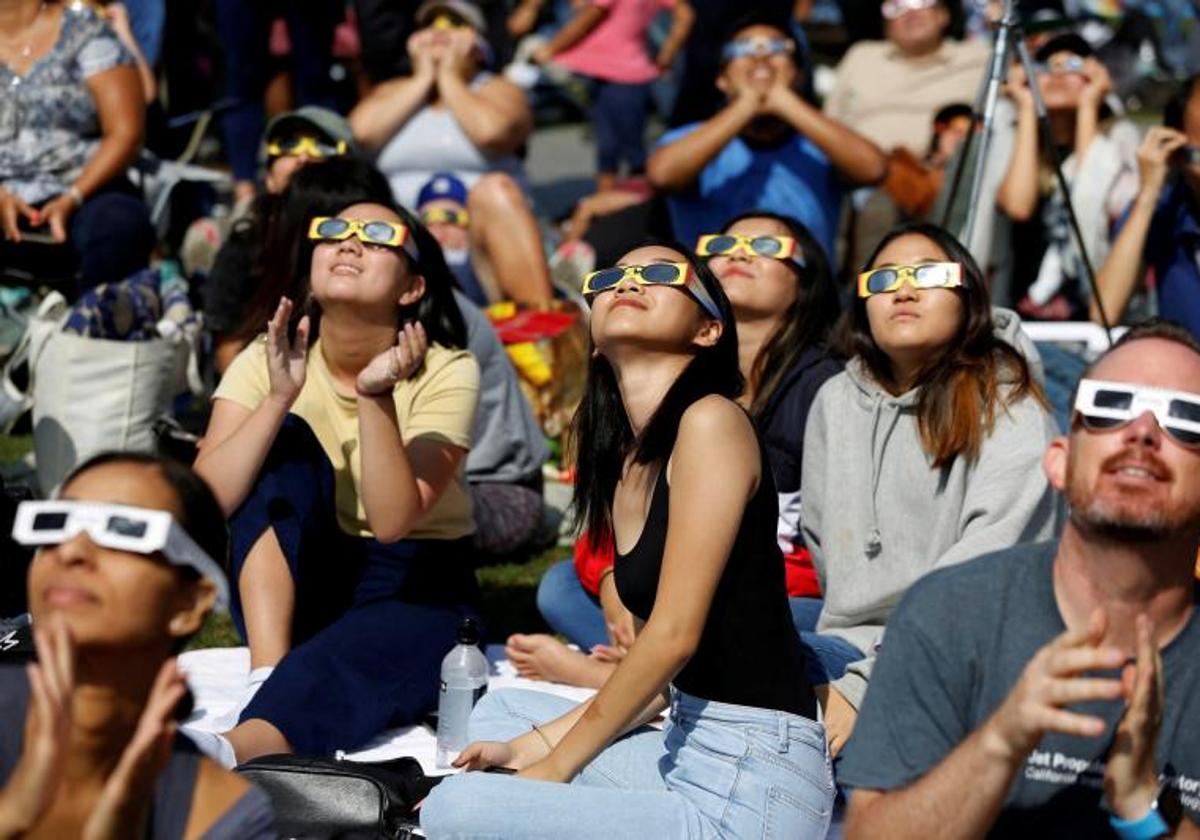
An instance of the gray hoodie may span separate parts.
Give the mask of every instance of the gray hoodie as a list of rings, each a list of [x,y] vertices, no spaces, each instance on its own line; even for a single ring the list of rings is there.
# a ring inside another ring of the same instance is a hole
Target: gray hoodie
[[[802,473],[802,526],[825,596],[817,631],[844,639],[867,654],[832,685],[858,709],[891,611],[911,585],[926,573],[1019,543],[1049,539],[1057,533],[1061,509],[1041,467],[1042,454],[1057,431],[1052,416],[1028,396],[997,413],[992,434],[984,440],[977,461],[958,458],[947,468],[935,470],[921,444],[916,417],[917,389],[896,397],[877,384],[859,358],[853,358],[842,373],[830,379],[818,393],[807,422]],[[1019,321],[1014,318],[996,328],[1010,344],[1018,345]]]

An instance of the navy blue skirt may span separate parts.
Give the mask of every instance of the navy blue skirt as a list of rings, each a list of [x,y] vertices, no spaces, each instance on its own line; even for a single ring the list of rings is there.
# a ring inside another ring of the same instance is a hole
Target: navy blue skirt
[[[298,754],[320,755],[358,747],[387,727],[412,724],[436,708],[441,660],[454,645],[457,627],[464,617],[477,618],[478,590],[473,570],[471,540],[404,540],[390,544],[347,534],[336,523],[333,468],[308,424],[294,415],[287,416],[252,491],[230,520],[232,580],[237,581],[247,554],[268,527],[273,529],[285,556],[296,588],[292,634],[293,646],[241,715],[241,720],[263,719],[278,727]],[[232,615],[239,632],[246,637],[239,587],[231,586]]]

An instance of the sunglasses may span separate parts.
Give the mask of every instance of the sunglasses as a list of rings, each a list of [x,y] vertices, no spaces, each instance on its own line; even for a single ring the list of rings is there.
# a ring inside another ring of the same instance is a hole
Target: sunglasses
[[[469,29],[470,25],[463,20],[445,13],[441,13],[436,16],[432,22],[428,24],[428,28],[438,30]]]
[[[614,288],[627,278],[631,278],[641,285],[663,285],[679,287],[688,292],[713,318],[723,322],[723,318],[715,302],[701,283],[690,270],[690,266],[685,262],[671,263],[653,263],[646,265],[617,266],[596,271],[586,274],[581,292],[590,302],[597,294]]]
[[[1070,55],[1060,60],[1035,63],[1035,72],[1040,75],[1056,75],[1081,74],[1085,72],[1086,63],[1084,58],[1077,55]]]
[[[700,256],[730,255],[742,251],[749,255],[766,257],[781,260],[791,260],[801,267],[806,265],[803,255],[798,251],[795,238],[788,236],[748,236],[733,234],[702,235],[697,242],[696,253]]]
[[[1140,385],[1083,379],[1078,386],[1074,407],[1085,427],[1094,431],[1114,430],[1124,426],[1147,411],[1152,413],[1161,429],[1179,444],[1187,448],[1200,449],[1200,395]]]
[[[421,218],[426,225],[442,223],[455,225],[464,228],[468,226],[469,216],[466,210],[446,208],[435,208],[423,212]]]
[[[962,265],[954,262],[935,262],[911,266],[894,266],[884,267],[860,273],[858,279],[858,297],[863,298],[882,293],[890,293],[898,291],[904,283],[909,283],[916,289],[955,288],[964,286]]]
[[[734,59],[748,57],[766,57],[793,53],[795,49],[794,43],[786,38],[773,38],[765,36],[758,36],[730,41],[722,48],[721,59],[726,62]]]
[[[937,5],[937,0],[886,0],[881,7],[882,16],[886,20],[896,20],[910,11],[919,11],[929,9]]]
[[[306,155],[311,158],[318,159],[346,155],[348,148],[346,141],[328,142],[312,135],[303,134],[270,141],[267,145],[267,152],[269,157],[293,156]]]
[[[95,544],[105,548],[145,555],[160,553],[173,565],[191,568],[214,584],[218,593],[218,605],[224,607],[228,602],[227,578],[221,568],[203,549],[199,547],[167,511],[121,505],[61,500],[43,501],[23,501],[18,505],[12,530],[12,539],[24,546],[60,545],[85,530]]]
[[[311,220],[308,236],[310,240],[343,241],[353,236],[366,245],[385,246],[395,248],[400,247],[415,261],[419,260],[418,250],[410,235],[408,228],[404,224],[378,220],[345,219],[338,217],[316,217]]]

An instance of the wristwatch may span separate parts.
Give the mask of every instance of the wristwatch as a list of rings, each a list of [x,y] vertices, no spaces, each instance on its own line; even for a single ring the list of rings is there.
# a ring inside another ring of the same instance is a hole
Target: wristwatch
[[[1122,840],[1150,840],[1170,834],[1178,825],[1182,818],[1182,803],[1180,799],[1178,788],[1171,784],[1170,778],[1165,774],[1161,778],[1158,792],[1147,813],[1139,819],[1123,819],[1115,815],[1110,815],[1110,825]]]

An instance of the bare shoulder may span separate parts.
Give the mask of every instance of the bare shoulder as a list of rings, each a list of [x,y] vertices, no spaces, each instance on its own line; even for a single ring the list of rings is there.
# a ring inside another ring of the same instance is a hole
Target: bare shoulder
[[[199,765],[186,834],[187,837],[201,837],[252,788],[250,783],[238,775],[222,767],[210,759],[201,758]]]
[[[668,467],[668,479],[674,481],[680,475],[684,476],[684,484],[704,476],[722,475],[728,489],[744,487],[749,493],[756,487],[761,473],[761,458],[757,436],[750,418],[740,406],[727,398],[713,394],[701,398],[688,407],[681,417],[675,445]]]
[[[750,440],[754,440],[754,431],[751,421],[743,408],[728,398],[715,394],[710,394],[697,400],[685,410],[680,419],[679,432],[680,436],[697,433],[745,436]]]
[[[758,440],[751,420],[743,408],[730,399],[714,394],[710,394],[696,401],[685,410],[680,420],[675,453],[703,453],[703,457],[710,463],[723,462],[728,459],[744,461],[757,467]]]

